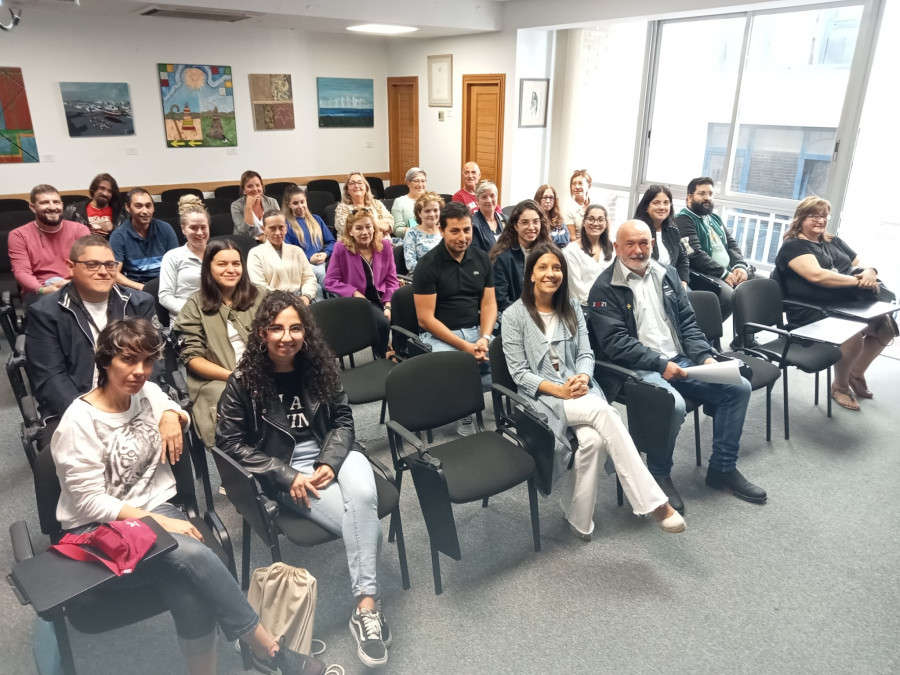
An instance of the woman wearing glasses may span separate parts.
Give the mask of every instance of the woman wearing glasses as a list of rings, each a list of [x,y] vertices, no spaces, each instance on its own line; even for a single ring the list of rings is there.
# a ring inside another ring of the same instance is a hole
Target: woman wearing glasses
[[[363,174],[359,172],[353,172],[348,175],[344,188],[342,201],[337,205],[335,212],[335,228],[338,235],[342,234],[349,215],[362,208],[369,208],[375,225],[380,226],[389,231],[393,231],[394,225],[394,219],[384,206],[382,202],[374,199],[368,182]]]
[[[587,305],[587,298],[595,280],[612,262],[614,258],[613,248],[609,234],[608,214],[606,208],[600,205],[594,204],[587,207],[582,222],[582,233],[580,239],[572,242],[565,248],[564,253],[569,268],[569,292],[571,297],[578,300],[583,307]]]
[[[556,190],[551,186],[546,184],[539,187],[534,196],[534,201],[538,203],[546,215],[550,231],[550,235],[553,242],[560,248],[565,248],[570,242],[570,234],[561,214],[558,198]]]
[[[331,261],[326,272],[324,285],[326,290],[344,297],[359,297],[369,300],[378,330],[379,340],[376,357],[385,358],[390,335],[391,298],[399,286],[393,252],[389,244],[375,234],[374,218],[366,208],[349,215],[341,239],[335,246]]]
[[[652,258],[662,263],[675,267],[683,286],[687,288],[690,277],[689,263],[674,219],[672,207],[672,194],[668,186],[652,185],[647,188],[634,213],[634,218],[649,224],[655,240],[652,250]]]
[[[181,226],[186,242],[184,246],[170,250],[163,256],[160,273],[158,297],[160,304],[168,310],[173,321],[189,297],[200,289],[200,276],[203,258],[209,238],[210,216],[203,202],[195,195],[183,195],[179,200],[179,211]]]
[[[267,290],[251,283],[240,251],[232,240],[213,240],[207,247],[202,264],[200,289],[189,298],[177,317],[173,329],[184,341],[180,356],[187,369],[187,381],[190,398],[194,402],[193,415],[198,434],[206,447],[211,447],[215,441],[216,407],[227,380],[245,350],[252,321]]]
[[[820,306],[871,302],[877,299],[894,300],[894,294],[880,286],[875,267],[863,268],[856,253],[840,238],[826,232],[830,214],[830,202],[817,197],[807,197],[798,206],[776,258],[776,273],[786,300],[796,300]],[[850,410],[859,411],[858,398],[871,399],[874,395],[868,388],[865,376],[868,367],[896,335],[896,324],[888,314],[868,322],[861,331],[840,345],[842,358],[835,366],[831,395],[838,404]],[[825,313],[815,309],[787,304],[785,308],[789,324],[804,325],[823,318]]]
[[[415,213],[415,202],[426,192],[427,182],[426,173],[418,167],[413,167],[406,172],[405,181],[409,189],[408,194],[396,198],[392,204],[391,213],[394,223],[393,235],[402,239],[408,230],[417,224]]]
[[[516,205],[505,228],[489,254],[494,266],[495,289],[498,312],[502,312],[520,298],[522,291],[526,257],[533,246],[538,243],[551,241],[545,215],[536,202],[532,200],[525,200]]]
[[[284,507],[297,512],[343,538],[347,553],[355,608],[350,619],[350,628],[357,642],[359,659],[371,667],[385,665],[391,637],[380,606],[376,568],[383,535],[377,512],[377,497],[373,472],[361,446],[356,443],[352,413],[340,383],[340,374],[334,357],[325,344],[306,306],[295,296],[283,291],[272,291],[262,303],[250,330],[248,346],[234,374],[230,377],[220,404],[216,445],[260,479],[265,491]]]

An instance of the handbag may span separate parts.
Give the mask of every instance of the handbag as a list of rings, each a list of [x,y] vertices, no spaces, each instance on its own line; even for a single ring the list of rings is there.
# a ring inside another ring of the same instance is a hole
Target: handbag
[[[315,578],[304,569],[278,562],[268,567],[258,568],[253,572],[248,593],[248,601],[260,617],[261,624],[274,636],[284,636],[286,646],[295,651],[305,655],[310,654],[314,620],[317,603],[317,583]]]
[[[139,562],[155,543],[157,535],[148,525],[141,521],[134,519],[100,524],[95,530],[76,535],[68,533],[61,538],[59,543],[50,547],[60,553],[76,560],[100,562],[118,576],[131,573]],[[89,546],[107,557],[103,557],[82,546]]]

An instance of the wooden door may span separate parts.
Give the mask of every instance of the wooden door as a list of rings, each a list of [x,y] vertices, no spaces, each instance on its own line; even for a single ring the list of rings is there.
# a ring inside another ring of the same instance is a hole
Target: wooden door
[[[483,75],[463,75],[462,163],[473,161],[479,165],[482,179],[491,180],[497,185],[498,194],[502,194],[502,172],[505,78],[505,74],[485,74]]]
[[[418,166],[419,161],[418,90],[418,77],[389,77],[387,80],[388,90],[390,184],[403,184],[407,169]]]

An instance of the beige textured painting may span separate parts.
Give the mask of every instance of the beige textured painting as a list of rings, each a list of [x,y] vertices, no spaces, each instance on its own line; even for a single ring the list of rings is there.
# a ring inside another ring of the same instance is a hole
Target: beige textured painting
[[[249,74],[250,89],[254,123],[255,130],[272,130],[295,129],[292,86],[290,74]]]

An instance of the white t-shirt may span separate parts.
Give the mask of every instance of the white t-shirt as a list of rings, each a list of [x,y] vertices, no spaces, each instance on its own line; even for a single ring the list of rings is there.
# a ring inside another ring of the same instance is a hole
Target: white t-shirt
[[[662,240],[662,232],[654,230],[655,238],[655,244],[658,255],[659,262],[664,264],[671,265],[671,259],[667,248]]]
[[[630,271],[619,261],[625,276],[626,282],[634,294],[635,314],[639,341],[647,347],[661,353],[667,358],[674,358],[678,353],[678,349],[667,322],[662,305],[662,301],[656,287],[656,281],[648,268],[643,277]]]
[[[550,361],[554,368],[558,370],[559,358],[553,346],[552,341],[553,335],[555,334],[559,319],[556,313],[552,311],[550,312],[538,312],[544,324],[544,334],[548,342]]]
[[[82,301],[91,319],[89,325],[93,336],[93,340],[96,345],[99,334],[107,324],[107,318],[108,300],[96,303],[91,303]],[[97,387],[98,371],[95,365],[92,380],[92,388]]]
[[[235,363],[239,362],[246,348],[246,344],[231,322],[226,322],[227,333],[235,354]]]

